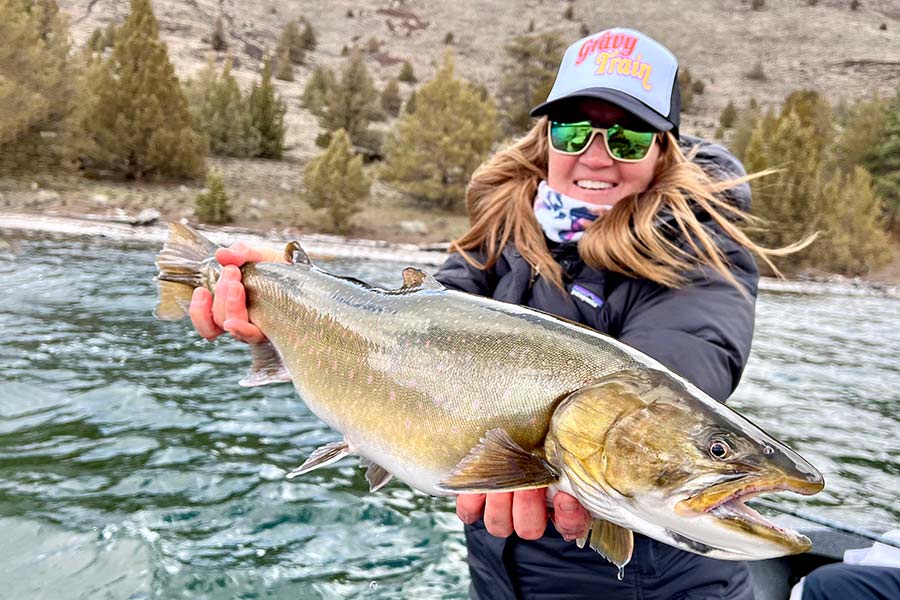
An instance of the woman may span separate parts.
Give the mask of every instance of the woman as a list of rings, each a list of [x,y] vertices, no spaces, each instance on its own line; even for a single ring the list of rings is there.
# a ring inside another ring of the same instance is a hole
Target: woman
[[[781,252],[757,247],[731,223],[749,208],[749,190],[742,166],[722,148],[679,135],[679,97],[676,59],[666,48],[640,32],[613,28],[580,40],[568,48],[548,100],[531,113],[540,119],[526,136],[498,152],[474,174],[466,195],[472,228],[452,245],[454,252],[435,277],[447,287],[535,308],[590,326],[647,353],[722,402],[736,387],[750,350],[758,272],[750,250],[764,258]],[[544,489],[457,497],[457,514],[466,524],[473,598],[752,598],[746,564],[707,559],[636,534],[633,558],[620,582],[616,568],[589,548],[579,549],[571,540],[586,534],[591,519],[573,496],[556,494],[549,522]],[[265,338],[248,320],[238,267],[246,261],[279,260],[278,255],[236,245],[216,255],[225,268],[213,299],[207,290],[197,288],[189,311],[199,333],[210,340],[224,331],[251,343]]]

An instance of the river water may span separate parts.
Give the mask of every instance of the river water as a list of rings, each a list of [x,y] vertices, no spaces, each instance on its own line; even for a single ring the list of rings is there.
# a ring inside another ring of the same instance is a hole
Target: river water
[[[287,482],[283,476],[317,447],[338,437],[307,410],[289,384],[243,389],[236,384],[248,365],[248,353],[239,343],[224,339],[211,344],[198,338],[187,324],[155,321],[154,247],[80,239],[19,237],[0,246],[0,331],[0,545],[0,598],[465,598],[468,579],[462,533],[449,500],[430,498],[395,482],[370,495],[362,471],[349,460]],[[760,297],[754,350],[743,381],[730,404],[810,459],[826,474],[827,490],[813,498],[783,496],[778,501],[826,517],[877,530],[900,527],[900,367],[900,300],[890,297],[765,293]],[[342,260],[319,263],[326,269],[389,287],[399,286],[401,264]]]

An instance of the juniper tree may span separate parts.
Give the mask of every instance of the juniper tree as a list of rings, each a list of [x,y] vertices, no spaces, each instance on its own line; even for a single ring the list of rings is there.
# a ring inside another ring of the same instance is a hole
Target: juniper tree
[[[328,90],[336,84],[336,79],[334,73],[329,69],[323,65],[317,66],[308,80],[301,99],[302,104],[315,115],[321,116],[325,106]]]
[[[811,127],[805,127],[795,113],[788,113],[776,120],[774,130],[770,131],[765,119],[760,120],[752,136],[743,162],[750,173],[778,167],[779,172],[751,182],[754,213],[766,221],[766,229],[756,236],[756,241],[770,247],[782,247],[802,240],[819,230],[821,199],[821,155],[814,142],[815,134]],[[811,248],[785,257],[779,265],[790,271],[806,267],[813,263],[812,252],[816,249],[815,245]]]
[[[253,128],[258,132],[260,140],[259,151],[257,155],[263,158],[281,158],[284,148],[285,125],[284,118],[286,111],[285,104],[277,94],[272,81],[272,70],[271,59],[267,57],[264,64],[264,68],[259,82],[254,83],[248,98],[250,120]]]
[[[417,93],[414,89],[407,100],[404,110],[405,114],[411,114],[415,113],[416,109]]]
[[[168,55],[166,46],[159,38],[158,24],[148,0],[131,0],[131,15],[118,30],[112,53],[108,60],[99,61],[90,77],[92,98],[85,124],[87,143],[83,153],[98,167],[129,178],[153,176],[195,177],[203,174],[206,149],[202,136],[194,130],[188,104]]]
[[[67,25],[54,0],[0,0],[0,117],[0,172],[32,170],[65,164],[72,155],[77,126],[77,107],[80,82],[68,58],[69,44]]]
[[[373,138],[369,130],[369,124],[380,112],[379,95],[372,78],[365,64],[365,59],[362,53],[356,51],[345,61],[340,80],[334,85],[329,87],[326,97],[325,107],[320,118],[320,125],[329,133],[342,129],[346,131],[353,145],[372,151],[379,150],[372,147]]]
[[[363,172],[362,157],[354,154],[349,136],[343,129],[339,129],[331,134],[331,140],[325,151],[310,162],[304,170],[302,197],[312,209],[323,209],[330,219],[332,228],[339,232],[347,232],[351,227],[350,218],[356,213],[369,196],[371,182]]]
[[[397,116],[402,106],[402,100],[400,93],[399,85],[396,79],[390,79],[381,93],[381,104],[384,111],[391,116]]]
[[[874,177],[875,188],[883,201],[886,213],[888,227],[894,231],[900,228],[900,87],[887,108],[887,113],[881,135],[871,152],[865,156],[864,163]]]
[[[116,36],[117,28],[115,22],[110,22],[104,30],[101,51],[114,46]]]
[[[783,265],[788,272],[810,267],[855,275],[884,262],[887,243],[880,221],[881,216],[868,173],[858,167],[847,173],[829,166],[825,152],[817,143],[818,134],[813,124],[806,123],[791,109],[776,119],[763,118],[759,121],[747,151],[745,164],[750,173],[770,168],[779,169],[775,174],[752,182],[755,213],[766,221],[767,229],[757,236],[758,240],[769,246],[783,246],[802,240],[815,232],[822,237],[806,250],[781,259]]]
[[[189,82],[187,90],[193,116],[198,129],[206,136],[211,153],[219,155],[238,157],[254,157],[260,152],[260,134],[253,126],[250,117],[247,98],[242,94],[235,79],[231,73],[231,59],[226,61],[220,74],[211,59],[206,67],[200,71],[195,79]]]
[[[228,46],[224,28],[223,17],[221,15],[216,18],[211,36],[211,46],[216,51],[224,51]]]
[[[290,56],[290,50],[286,47],[282,47],[281,51],[277,58],[275,77],[280,80],[285,81],[294,81],[294,68]]]
[[[300,42],[303,49],[307,51],[314,51],[317,45],[317,37],[312,24],[307,19],[302,19],[305,27],[300,35]]]
[[[870,100],[861,100],[846,108],[847,116],[840,132],[836,136],[831,148],[831,156],[834,166],[846,174],[851,173],[857,165],[861,165],[871,170],[874,166],[868,162],[879,142],[887,121],[887,109],[888,103],[883,99],[877,98]]]
[[[412,65],[408,61],[404,61],[403,63],[398,77],[399,81],[412,84],[416,83],[418,81],[414,73]]]
[[[222,224],[231,222],[232,218],[228,196],[221,176],[216,171],[208,171],[206,179],[205,190],[195,197],[195,217],[202,222],[212,224]]]
[[[848,174],[836,170],[822,188],[821,213],[817,219],[822,238],[814,249],[813,255],[815,266],[847,275],[862,275],[889,262],[891,256],[889,239],[883,224],[880,198],[875,194],[870,174],[862,167],[856,166]]]
[[[455,78],[453,58],[448,52],[442,66],[431,80],[418,89],[416,111],[403,117],[386,144],[386,162],[382,171],[382,178],[395,184],[425,205],[457,210],[462,208],[466,185],[472,172],[485,158],[499,131],[495,106],[490,99],[483,100],[473,85]]]
[[[733,102],[730,100],[720,115],[719,121],[720,125],[724,130],[734,126],[737,119],[737,110]]]
[[[302,65],[305,60],[305,47],[296,21],[292,20],[285,25],[281,32],[278,48],[276,51],[276,56],[281,56],[286,52],[291,62],[298,65]]]
[[[505,74],[501,82],[498,94],[504,129],[507,136],[523,132],[529,128],[531,123],[530,109],[546,99],[555,78],[558,65],[563,53],[564,44],[556,33],[543,33],[543,34],[517,37],[505,47],[506,57]]]
[[[802,125],[813,129],[814,135],[814,142],[821,153],[834,139],[834,122],[833,113],[829,102],[822,97],[818,92],[811,90],[798,90],[789,94],[783,102],[781,110],[782,115],[792,112],[799,118]]]

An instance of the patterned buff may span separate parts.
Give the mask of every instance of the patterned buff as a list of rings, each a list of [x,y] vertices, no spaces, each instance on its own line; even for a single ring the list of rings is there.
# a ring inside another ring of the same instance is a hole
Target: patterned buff
[[[609,210],[613,206],[594,204],[578,200],[562,194],[551,189],[545,180],[540,182],[534,204],[535,215],[548,239],[558,243],[576,241],[580,239],[586,226],[598,217],[600,213]]]

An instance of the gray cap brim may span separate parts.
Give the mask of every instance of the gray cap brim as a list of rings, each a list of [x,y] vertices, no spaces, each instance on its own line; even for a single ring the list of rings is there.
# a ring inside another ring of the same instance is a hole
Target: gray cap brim
[[[603,100],[621,108],[632,114],[648,124],[657,131],[668,131],[673,129],[673,124],[646,105],[633,97],[617,90],[606,88],[588,88],[569,95],[544,102],[531,110],[530,115],[534,118],[548,114],[554,107],[574,99],[583,98],[589,98]]]

